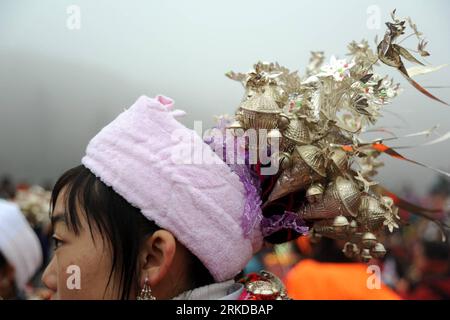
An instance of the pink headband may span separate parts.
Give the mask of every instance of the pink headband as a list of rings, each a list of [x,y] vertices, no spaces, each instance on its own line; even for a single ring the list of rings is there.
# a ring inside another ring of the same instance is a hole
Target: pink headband
[[[211,149],[194,131],[187,128],[174,118],[185,113],[180,110],[173,110],[173,99],[159,95],[153,99],[142,95],[134,104],[103,129],[89,142],[82,163],[107,185],[111,187],[131,204],[140,209],[144,216],[153,221],[159,226],[173,233],[176,238],[203,262],[216,281],[230,280],[243,269],[254,253],[262,247],[262,236],[259,223],[244,235],[242,227],[242,220],[246,207],[246,185]],[[201,146],[202,163],[181,163],[192,156],[193,146]]]

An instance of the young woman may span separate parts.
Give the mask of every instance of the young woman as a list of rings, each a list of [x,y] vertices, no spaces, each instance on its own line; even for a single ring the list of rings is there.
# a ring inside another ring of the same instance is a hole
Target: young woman
[[[142,96],[136,103],[103,129],[90,141],[81,165],[71,169],[61,176],[53,189],[51,217],[54,231],[55,253],[43,276],[43,281],[54,293],[56,299],[234,299],[249,297],[265,288],[266,299],[283,297],[283,290],[278,282],[268,274],[258,275],[256,285],[245,286],[234,280],[257,250],[262,246],[263,237],[258,223],[244,233],[242,227],[242,215],[258,213],[259,205],[248,206],[256,201],[249,196],[248,185],[223,162],[199,136],[179,123],[175,118],[183,112],[173,109],[173,100],[160,95],[154,99]],[[190,161],[196,147],[200,148],[201,161]]]

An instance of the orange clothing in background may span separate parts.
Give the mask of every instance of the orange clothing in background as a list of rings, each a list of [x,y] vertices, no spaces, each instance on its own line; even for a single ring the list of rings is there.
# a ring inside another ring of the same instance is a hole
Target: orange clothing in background
[[[300,300],[399,300],[400,298],[397,294],[385,285],[383,283],[380,288],[369,289],[367,285],[367,280],[373,273],[367,273],[367,265],[360,263],[324,263],[309,259],[301,260],[293,269],[291,269],[288,273],[285,279],[285,283],[288,295],[293,299]]]

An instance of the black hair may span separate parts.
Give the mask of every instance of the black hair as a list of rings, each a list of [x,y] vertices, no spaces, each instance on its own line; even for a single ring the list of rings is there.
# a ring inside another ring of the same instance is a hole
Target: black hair
[[[18,299],[20,300],[22,298],[18,289],[17,290],[16,282],[14,281],[10,290],[12,290],[7,293],[8,295],[8,297],[2,297],[5,299]],[[10,265],[4,255],[0,251],[0,273],[2,273],[6,270],[7,272]],[[0,299],[1,301],[1,297]]]
[[[89,169],[81,165],[66,171],[58,180],[53,188],[51,200],[52,210],[54,209],[58,197],[62,190],[65,189],[65,217],[69,229],[78,235],[81,227],[79,214],[79,208],[86,215],[90,233],[93,238],[93,224],[102,236],[103,240],[108,240],[112,249],[112,267],[109,274],[108,287],[113,275],[118,275],[120,290],[120,300],[129,299],[132,288],[138,290],[137,273],[137,266],[138,254],[145,239],[161,228],[143,216],[139,209],[130,204],[121,196],[95,176]],[[213,283],[214,279],[198,258],[192,254],[188,268],[188,278],[191,282],[192,289],[198,287]]]
[[[7,266],[7,262],[6,259],[0,251],[0,270],[6,266]]]
[[[8,199],[12,199],[15,197],[16,193],[16,188],[11,178],[7,176],[4,176],[0,182],[0,198]]]

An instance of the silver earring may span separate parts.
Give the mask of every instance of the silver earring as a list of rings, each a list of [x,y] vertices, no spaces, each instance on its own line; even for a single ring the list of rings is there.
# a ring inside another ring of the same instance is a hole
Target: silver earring
[[[145,278],[144,285],[140,293],[137,297],[137,300],[156,300],[156,297],[152,295],[152,292],[150,287],[148,283],[148,278]]]

